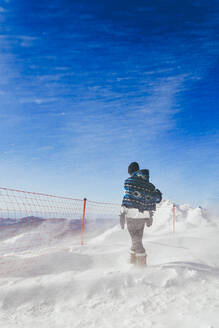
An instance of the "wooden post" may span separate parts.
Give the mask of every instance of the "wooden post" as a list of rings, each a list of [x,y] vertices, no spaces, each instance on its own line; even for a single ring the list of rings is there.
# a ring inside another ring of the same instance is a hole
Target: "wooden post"
[[[81,245],[84,245],[84,233],[85,223],[85,219],[86,203],[87,199],[85,198],[84,198],[83,213],[82,219],[81,234]]]

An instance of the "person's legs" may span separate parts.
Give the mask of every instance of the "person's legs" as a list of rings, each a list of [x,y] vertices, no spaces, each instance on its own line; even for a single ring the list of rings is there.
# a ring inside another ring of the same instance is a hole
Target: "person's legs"
[[[130,219],[125,220],[127,221],[127,228],[131,237],[132,243],[132,245],[130,251],[130,262],[131,264],[135,264],[136,262],[136,255],[135,246],[133,241],[135,232],[133,223],[131,222],[134,220]]]
[[[132,246],[130,252],[131,257],[130,260],[131,263],[136,263],[136,259],[139,264],[141,264],[145,261],[146,263],[146,255],[145,250],[142,243],[143,233],[145,224],[145,220],[143,219],[129,219],[131,218],[127,219],[127,228],[130,234],[132,241]]]
[[[139,222],[138,227],[139,228],[136,232],[136,248],[135,246],[136,252],[136,263],[140,266],[145,266],[146,264],[146,259],[147,255],[144,247],[143,246],[142,241],[144,229],[145,223],[145,221],[140,224]]]

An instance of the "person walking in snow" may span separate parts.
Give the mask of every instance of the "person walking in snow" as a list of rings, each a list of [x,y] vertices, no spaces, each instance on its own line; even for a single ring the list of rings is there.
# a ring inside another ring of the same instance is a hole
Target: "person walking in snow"
[[[140,170],[139,166],[137,162],[132,162],[128,167],[128,172],[130,176],[128,179],[126,179],[124,184],[125,192],[122,203],[120,213],[120,225],[123,230],[125,226],[125,221],[127,224],[127,228],[131,237],[132,243],[130,254],[130,263],[134,264],[138,264],[140,266],[146,266],[146,259],[147,255],[144,247],[142,241],[145,224],[149,227],[153,224],[153,215],[156,208],[156,203],[159,203],[162,199],[162,194],[153,184],[149,182],[149,170],[146,169]]]

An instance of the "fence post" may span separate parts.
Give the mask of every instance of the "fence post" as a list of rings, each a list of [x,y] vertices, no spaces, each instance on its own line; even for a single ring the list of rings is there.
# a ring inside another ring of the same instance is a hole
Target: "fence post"
[[[86,203],[87,199],[85,198],[84,198],[83,213],[82,219],[81,234],[81,245],[84,245],[84,233],[85,223],[85,219]]]
[[[176,206],[177,205],[173,204],[173,232],[175,232],[175,224],[176,220],[175,213]]]

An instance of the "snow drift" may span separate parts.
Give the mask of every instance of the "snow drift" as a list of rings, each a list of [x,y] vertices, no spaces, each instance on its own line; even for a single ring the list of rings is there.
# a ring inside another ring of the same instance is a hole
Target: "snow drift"
[[[87,224],[84,247],[80,246],[80,222],[63,219],[33,221],[27,219],[8,225],[1,225],[0,240],[1,257],[0,262],[0,323],[3,328],[16,327],[55,327],[65,328],[116,327],[145,328],[149,327],[162,328],[215,328],[219,326],[218,310],[219,304],[219,287],[218,224],[210,218],[206,210],[199,208],[193,208],[188,205],[176,205],[176,232],[172,234],[172,203],[164,200],[157,209],[152,227],[145,229],[144,242],[148,255],[148,267],[142,270],[132,266],[128,262],[130,239],[127,231],[121,231],[117,220],[90,220]]]

